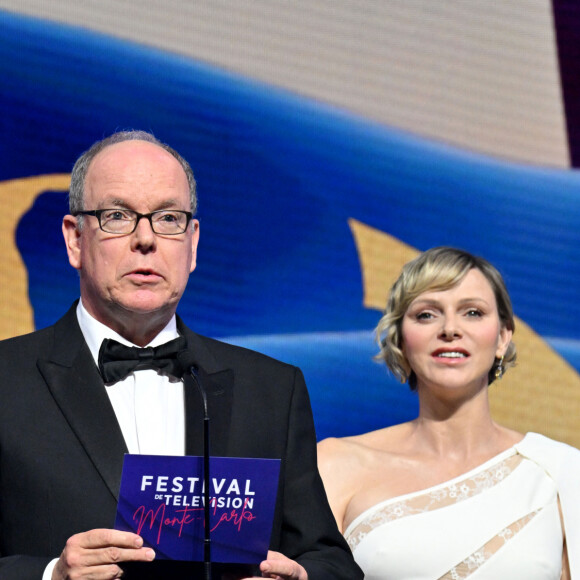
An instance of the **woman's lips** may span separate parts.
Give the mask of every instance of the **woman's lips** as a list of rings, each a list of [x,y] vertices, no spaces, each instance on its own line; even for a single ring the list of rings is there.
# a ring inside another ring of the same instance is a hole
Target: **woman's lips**
[[[453,360],[460,359],[464,359],[470,356],[466,350],[459,348],[452,349],[446,348],[448,349],[438,349],[433,352],[432,356],[439,359]]]

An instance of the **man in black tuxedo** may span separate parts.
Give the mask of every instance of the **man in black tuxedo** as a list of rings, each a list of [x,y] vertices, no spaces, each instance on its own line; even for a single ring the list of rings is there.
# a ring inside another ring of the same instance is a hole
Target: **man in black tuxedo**
[[[179,350],[196,366],[207,395],[212,427],[212,455],[281,458],[281,473],[269,554],[255,574],[286,580],[355,580],[363,577],[336,527],[317,471],[314,430],[307,390],[300,370],[260,354],[196,335],[174,315],[190,274],[195,268],[200,224],[193,217],[196,207],[195,181],[189,165],[177,152],[143,132],[120,132],[94,145],[76,163],[71,177],[70,214],[64,217],[62,227],[70,264],[79,271],[81,298],[54,326],[0,343],[0,579],[5,580],[41,580],[135,578],[202,578],[194,564],[154,560],[154,552],[137,535],[113,529],[124,453],[201,455],[203,435],[199,394],[183,385],[180,374],[166,367],[154,369],[147,362],[130,371],[108,374],[106,345],[111,339],[129,346]]]

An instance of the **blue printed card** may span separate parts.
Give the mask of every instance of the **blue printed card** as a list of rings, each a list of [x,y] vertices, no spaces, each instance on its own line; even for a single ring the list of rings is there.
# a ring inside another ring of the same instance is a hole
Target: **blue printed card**
[[[115,528],[136,533],[143,537],[144,543],[156,551],[157,559],[203,561],[204,515],[203,457],[194,456],[162,456],[125,454]],[[269,545],[277,493],[280,464],[279,459],[259,459],[211,457],[210,462],[210,520],[211,560],[215,562],[257,564],[265,559]]]

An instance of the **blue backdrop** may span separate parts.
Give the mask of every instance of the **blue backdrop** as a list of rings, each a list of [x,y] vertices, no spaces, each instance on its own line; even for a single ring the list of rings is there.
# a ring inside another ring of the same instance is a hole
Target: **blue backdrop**
[[[178,312],[199,333],[228,339],[298,365],[304,370],[312,397],[319,437],[356,433],[409,418],[416,412],[416,398],[371,360],[375,350],[371,333],[380,312],[364,308],[360,260],[347,220],[352,217],[420,250],[437,245],[455,245],[486,257],[502,271],[510,289],[516,313],[576,369],[580,370],[580,336],[578,294],[580,283],[580,178],[576,171],[548,170],[497,161],[373,124],[346,113],[187,59],[76,29],[0,12],[0,181],[38,175],[69,172],[76,157],[98,139],[118,129],[137,128],[148,130],[180,151],[190,162],[198,179],[201,234],[198,263]],[[53,323],[78,295],[77,274],[68,264],[60,232],[61,217],[67,210],[66,191],[46,191],[16,225],[16,239],[29,276],[29,292],[36,328]]]

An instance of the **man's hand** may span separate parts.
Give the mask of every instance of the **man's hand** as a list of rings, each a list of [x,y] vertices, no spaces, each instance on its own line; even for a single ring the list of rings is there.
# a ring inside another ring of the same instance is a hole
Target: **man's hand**
[[[288,558],[279,552],[269,551],[267,555],[267,559],[260,564],[260,569],[262,573],[262,578],[268,578],[276,580],[308,580],[308,576],[306,570],[296,562]]]
[[[110,580],[121,578],[123,572],[118,563],[132,561],[152,561],[155,557],[154,549],[144,547],[142,538],[136,534],[109,529],[97,529],[75,535],[69,538],[52,574],[52,580],[80,580],[84,578],[92,580]]]

